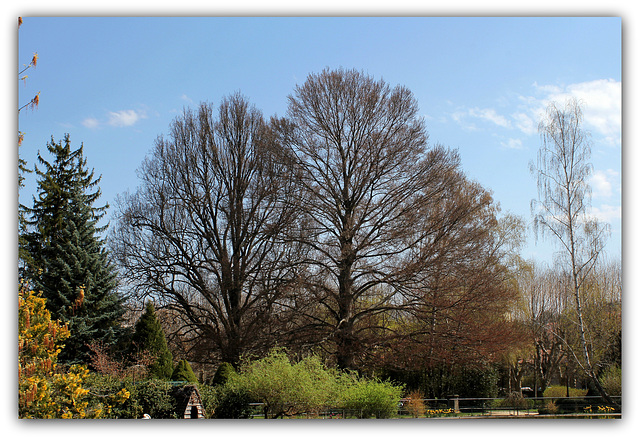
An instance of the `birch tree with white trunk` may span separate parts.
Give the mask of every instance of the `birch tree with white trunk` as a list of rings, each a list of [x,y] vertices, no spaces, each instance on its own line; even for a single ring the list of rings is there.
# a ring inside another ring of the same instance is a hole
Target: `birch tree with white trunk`
[[[618,405],[603,389],[597,375],[597,371],[592,362],[583,314],[583,285],[602,253],[611,226],[603,224],[589,214],[591,190],[588,182],[593,170],[589,134],[582,129],[583,114],[580,104],[576,99],[569,99],[563,107],[552,101],[538,126],[541,142],[536,164],[530,163],[530,170],[537,179],[538,189],[538,199],[531,202],[535,234],[544,237],[550,235],[559,245],[560,250],[557,254],[558,261],[564,272],[570,277],[572,294],[574,299],[582,353],[573,355],[583,370],[592,380],[602,397],[610,404],[619,409]]]

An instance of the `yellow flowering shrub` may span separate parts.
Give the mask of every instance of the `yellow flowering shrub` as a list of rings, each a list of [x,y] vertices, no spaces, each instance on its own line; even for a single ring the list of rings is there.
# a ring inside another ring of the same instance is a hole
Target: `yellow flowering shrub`
[[[50,313],[45,306],[46,300],[32,291],[21,288],[19,295],[19,308],[18,312],[19,332],[19,370],[21,375],[32,376],[36,374],[45,375],[53,373],[53,368],[57,361],[58,355],[63,347],[62,343],[70,334],[66,326],[57,321],[52,321]]]
[[[88,408],[88,390],[83,387],[89,372],[85,366],[77,365],[71,366],[68,371],[62,371],[57,364],[57,358],[63,346],[62,342],[69,337],[69,330],[65,325],[51,319],[51,315],[46,308],[46,300],[32,291],[21,288],[19,294],[18,370],[19,374],[19,418],[98,418],[109,414],[111,407],[100,404]],[[120,404],[128,398],[130,394],[125,388],[111,398],[114,404]]]

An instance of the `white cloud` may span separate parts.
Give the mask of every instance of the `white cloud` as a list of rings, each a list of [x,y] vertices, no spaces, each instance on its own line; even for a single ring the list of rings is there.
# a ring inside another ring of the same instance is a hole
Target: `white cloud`
[[[492,122],[497,125],[506,128],[510,127],[510,122],[503,116],[499,115],[494,109],[490,108],[481,109],[479,108],[472,108],[468,112],[469,116],[478,118],[486,120]]]
[[[487,121],[504,128],[509,128],[510,124],[509,120],[503,116],[498,114],[493,108],[481,108],[475,107],[473,108],[458,110],[450,114],[451,118],[465,129],[470,130],[475,130],[479,127],[469,119],[478,119],[482,121]]]
[[[100,124],[98,120],[94,118],[90,117],[88,118],[87,118],[82,121],[82,125],[90,129],[94,129],[98,128]]]
[[[451,115],[452,119],[457,122],[461,122],[464,117],[466,113],[465,113],[461,111],[457,111],[453,113],[451,113]]]
[[[594,198],[602,198],[604,199],[609,198],[614,195],[614,182],[616,185],[616,189],[619,189],[620,174],[612,169],[608,169],[605,171],[599,170],[595,170],[591,178],[590,184],[592,188],[592,194]]]
[[[621,82],[610,79],[597,80],[571,84],[565,86],[533,84],[532,96],[518,96],[517,101],[512,104],[517,108],[509,110],[509,115],[501,115],[493,108],[467,107],[459,107],[448,116],[465,130],[476,130],[482,127],[481,121],[491,122],[495,126],[507,129],[515,129],[528,136],[537,134],[538,123],[544,115],[549,104],[554,101],[562,106],[570,98],[577,98],[582,105],[584,120],[583,128],[594,136],[594,143],[615,146],[619,146],[621,142]],[[502,145],[509,148],[519,146],[513,138]]]
[[[621,205],[615,201],[619,199],[621,188],[620,173],[612,169],[604,170],[595,170],[591,177],[590,184],[592,188],[592,195],[595,200],[606,200],[614,204],[604,203],[597,206],[593,206],[591,210],[591,215],[603,222],[609,223],[613,223],[621,219]]]
[[[138,120],[146,117],[144,113],[133,110],[123,110],[116,112],[109,112],[109,118],[107,123],[112,126],[121,127],[131,126],[135,124]]]
[[[531,135],[537,133],[537,124],[535,120],[530,116],[523,112],[513,113],[511,117],[514,121],[516,128],[517,128],[526,134]]]
[[[604,137],[607,143],[611,145],[619,145],[621,137],[621,83],[612,79],[602,79],[580,83],[570,84],[565,87],[539,85],[534,82],[533,86],[543,96],[537,99],[523,98],[522,101],[527,102],[530,107],[530,112],[536,121],[539,117],[543,113],[547,105],[553,101],[557,102],[561,105],[570,98],[577,98],[582,104],[585,128],[593,133]]]
[[[605,172],[600,171],[596,171],[593,175],[591,180],[591,184],[593,191],[593,197],[599,197],[607,198],[612,195],[611,183],[607,180]]]
[[[562,92],[562,90],[559,86],[553,85],[540,85],[536,82],[533,82],[533,87],[549,95],[557,94]]]
[[[621,219],[621,205],[614,206],[606,204],[603,204],[598,207],[592,207],[591,211],[591,215],[598,219],[599,221],[607,223],[611,223],[617,220]]]
[[[572,85],[568,87],[570,93],[577,98],[585,103],[584,114],[585,122],[595,127],[598,131],[607,136],[619,134],[621,126],[621,83],[611,80],[598,80],[589,82]]]
[[[84,127],[91,129],[96,129],[106,124],[115,127],[126,127],[131,126],[138,122],[141,119],[147,118],[146,112],[143,110],[138,111],[134,110],[123,110],[115,112],[108,112],[106,121],[91,117],[86,118],[81,122]]]
[[[520,139],[515,139],[511,138],[506,142],[501,142],[501,145],[506,148],[511,149],[524,149],[522,142]]]
[[[450,114],[451,118],[457,123],[463,127],[464,129],[473,131],[478,128],[472,123],[470,123],[466,120],[469,115],[469,112],[465,110],[459,110]]]

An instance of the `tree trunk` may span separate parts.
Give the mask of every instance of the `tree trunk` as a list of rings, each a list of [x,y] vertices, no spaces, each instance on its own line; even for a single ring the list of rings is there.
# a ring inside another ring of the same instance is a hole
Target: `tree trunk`
[[[336,328],[337,358],[338,367],[342,369],[354,369],[355,347],[353,313],[354,302],[352,270],[355,259],[351,237],[347,237],[341,240],[341,252],[342,256],[340,262],[338,282],[338,316],[339,320]]]
[[[574,283],[575,290],[576,312],[577,310],[580,336],[584,359],[586,364],[583,368],[594,384],[598,392],[607,403],[612,405],[617,411],[620,411],[620,405],[615,402],[602,386],[591,363],[585,334],[581,303],[578,285]]]

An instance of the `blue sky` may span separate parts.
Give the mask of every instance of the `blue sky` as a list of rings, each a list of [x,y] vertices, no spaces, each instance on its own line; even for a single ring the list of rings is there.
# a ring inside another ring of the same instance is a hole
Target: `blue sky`
[[[521,0],[449,0],[445,2],[348,0],[293,2],[289,0],[216,2],[185,0],[178,2],[137,1],[81,2],[74,0],[19,0],[3,2],[2,46],[5,50],[7,87],[5,145],[14,145],[16,125],[26,134],[22,155],[33,165],[37,149],[43,150],[52,134],[58,140],[68,131],[75,145],[84,142],[88,162],[103,178],[103,200],[111,202],[118,193],[138,187],[135,171],[159,134],[167,133],[169,123],[184,106],[204,101],[218,102],[222,96],[240,89],[266,116],[286,113],[286,96],[313,71],[340,66],[361,69],[392,84],[404,84],[416,94],[432,140],[459,150],[465,172],[492,191],[502,207],[530,221],[529,203],[536,195],[536,185],[526,166],[535,157],[540,141],[534,129],[536,115],[547,100],[573,94],[590,99],[584,127],[592,132],[595,173],[593,206],[614,227],[607,250],[614,258],[620,254],[621,238],[620,214],[621,184],[624,180],[625,244],[624,248],[625,328],[635,334],[635,248],[637,232],[634,226],[637,181],[636,86],[640,22],[634,2],[626,0]],[[623,53],[621,61],[620,20],[589,18],[504,19],[482,18],[384,20],[376,19],[201,20],[67,19],[44,18],[44,16],[165,15],[169,16],[256,15],[558,16],[595,16],[622,17]],[[5,248],[16,249],[15,216],[6,216],[3,275],[9,291],[14,290],[15,254]],[[7,154],[11,158],[1,163],[5,203],[15,203],[15,155]],[[27,63],[35,51],[41,58],[26,84],[17,86],[11,65]],[[523,255],[549,261],[553,246],[535,243],[531,236]],[[588,426],[588,433],[621,433],[636,427],[637,421],[628,417],[623,425]],[[41,91],[40,109],[15,117],[15,107]],[[620,81],[624,73],[624,149],[620,143]],[[4,321],[15,331],[15,303],[5,307]],[[381,425],[365,430],[373,437],[398,433]],[[638,359],[634,343],[628,343],[625,352],[626,365]],[[482,431],[474,424],[472,435],[495,436],[495,423]],[[540,436],[539,429],[516,428],[520,437]],[[5,398],[2,413],[15,413],[14,398]],[[305,429],[304,435],[326,436],[324,429]],[[109,429],[91,430],[92,436],[114,436]],[[626,387],[635,388],[635,374],[625,374]],[[10,354],[5,363],[6,373],[15,373]],[[449,435],[451,426],[433,426],[429,428]],[[21,30],[15,33],[16,17],[26,17]],[[8,337],[5,353],[14,348],[14,338]],[[633,399],[625,403],[629,413],[635,412]],[[35,184],[31,180],[24,193],[34,192]],[[63,428],[58,437],[69,435]]]
[[[459,149],[465,173],[491,191],[503,210],[522,216],[529,224],[531,199],[536,197],[536,182],[527,169],[529,161],[535,160],[540,141],[536,129],[539,115],[549,101],[575,96],[584,102],[584,128],[592,134],[593,188],[593,214],[613,226],[607,249],[609,257],[621,257],[621,121],[622,35],[620,18],[424,18],[248,18],[85,18],[30,17],[26,14],[18,36],[18,62],[27,64],[35,51],[39,54],[38,66],[18,88],[18,102],[23,103],[40,91],[40,108],[19,114],[19,129],[26,133],[20,155],[32,165],[52,135],[57,141],[68,132],[75,147],[83,142],[89,166],[102,176],[103,202],[113,203],[116,195],[139,186],[136,171],[158,135],[167,133],[170,123],[184,107],[207,101],[217,104],[222,97],[239,90],[267,116],[286,114],[287,96],[311,73],[336,67],[356,68],[393,85],[403,84],[415,93],[432,142]],[[531,232],[523,256],[549,262],[554,247],[549,243],[536,243]],[[28,176],[24,195],[35,193],[35,177]]]

